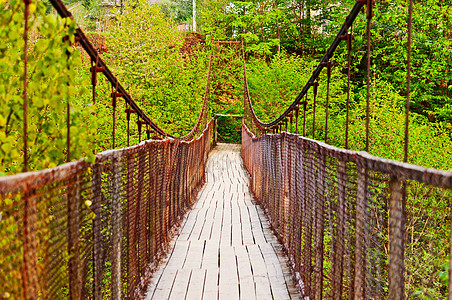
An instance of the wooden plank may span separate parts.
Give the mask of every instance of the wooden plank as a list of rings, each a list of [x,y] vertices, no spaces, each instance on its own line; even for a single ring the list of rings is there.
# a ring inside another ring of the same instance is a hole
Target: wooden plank
[[[208,240],[210,241],[206,241],[206,242],[202,259],[201,267],[206,269],[213,268],[218,268],[219,266],[219,245],[218,241],[212,240]]]
[[[206,206],[208,207],[210,204],[211,199],[213,196],[215,192],[215,188],[216,188],[214,184],[209,184],[209,190],[205,192],[201,195],[199,195],[198,199],[194,207],[196,209],[200,209]]]
[[[239,290],[237,268],[236,259],[233,247],[229,246],[220,246],[220,265],[219,288],[219,299],[222,300],[239,299]]]
[[[194,269],[198,269],[201,267],[201,263],[204,250],[204,245],[205,241],[194,240],[190,240],[190,243],[187,255],[184,263],[182,267],[183,268]]]
[[[251,269],[251,264],[249,258],[248,253],[245,246],[241,246],[239,247],[235,247],[235,251],[237,259],[237,263],[239,279],[240,291],[240,299],[256,299],[255,284],[254,285],[253,275]]]
[[[231,217],[232,212],[230,207],[225,204],[225,206],[223,210],[223,215],[221,233],[221,245],[231,245],[232,226]]]
[[[251,225],[253,237],[255,244],[262,244],[267,242],[260,222],[252,222]]]
[[[221,238],[222,231],[223,213],[223,207],[221,207],[217,206],[215,211],[214,220],[212,225],[212,229],[210,239],[213,241],[217,241],[217,244],[218,246]]]
[[[209,300],[224,299],[228,300],[241,299],[298,299],[302,297],[296,292],[295,286],[288,271],[288,259],[277,256],[282,254],[281,246],[273,234],[264,213],[253,201],[247,185],[248,175],[241,165],[242,161],[238,152],[231,153],[226,151],[240,151],[237,145],[221,145],[212,151],[207,164],[207,184],[202,188],[193,210],[188,213],[166,264],[154,274],[146,299],[202,299]]]
[[[276,299],[290,299],[289,293],[286,287],[285,280],[281,266],[277,256],[273,248],[270,244],[264,244],[259,247],[263,256],[266,265],[268,277],[269,279],[273,297]]]
[[[177,273],[177,270],[167,270],[165,269],[159,281],[153,294],[148,294],[146,298],[147,300],[152,299],[168,299],[172,288],[173,286],[174,280]]]
[[[256,298],[260,300],[272,300],[273,298],[271,292],[270,285],[267,277],[265,276],[255,276],[253,277],[255,284],[256,294]]]
[[[197,215],[197,217],[195,223],[191,232],[188,238],[189,240],[192,239],[199,239],[200,234],[204,223],[207,212],[207,208],[206,207],[202,207]]]
[[[242,224],[241,222],[242,238],[243,245],[249,245],[254,244],[254,240],[252,232],[251,221],[250,217],[248,213],[248,208],[245,206],[241,206],[240,209]]]
[[[185,269],[180,269],[179,271],[178,269],[174,282],[173,287],[172,287],[169,299],[172,300],[176,300],[185,299],[186,293],[187,295],[188,286],[190,279],[191,270]]]
[[[188,213],[185,223],[184,221],[184,226],[181,228],[178,239],[181,240],[188,240],[189,237],[192,231],[197,219],[197,214],[199,213],[199,209],[193,209]]]
[[[169,269],[176,270],[181,269],[184,264],[187,255],[189,244],[191,242],[182,240],[177,240],[173,251],[165,269]]]
[[[243,245],[242,238],[242,224],[238,223],[233,223],[232,226],[232,236],[231,243],[232,241],[232,246],[241,246]]]
[[[231,222],[234,224],[239,224],[241,223],[240,210],[240,209],[236,201],[236,196],[234,195],[231,200],[231,205],[232,203],[231,210]]]
[[[258,245],[248,245],[247,248],[249,255],[253,273],[254,278],[255,277],[267,277],[267,271],[264,259],[263,258]]]
[[[261,223],[257,209],[258,208],[254,205],[248,207],[250,218],[250,219],[252,223],[256,222]]]
[[[279,244],[272,244],[272,246],[279,260],[281,269],[283,273],[283,274],[289,294],[291,299],[298,299],[299,297],[299,290],[293,280],[292,274],[290,270],[289,264],[290,264],[288,257],[285,255],[281,245]]]
[[[212,205],[213,206],[208,207],[207,212],[201,232],[200,237],[199,235],[199,240],[205,240],[210,239],[212,228],[214,220],[215,210],[216,212],[216,207]]]
[[[205,279],[206,271],[205,269],[193,269],[191,272],[190,280],[188,288],[188,291],[185,299],[188,300],[201,300],[203,296]]]
[[[207,269],[206,274],[204,286],[203,299],[206,300],[217,300],[219,295],[218,281],[219,275],[219,268],[213,269],[214,268],[211,268]]]
[[[253,273],[253,278],[256,285],[256,295],[257,299],[272,299],[270,284],[268,277],[266,266],[261,253],[259,249],[258,245],[248,245],[247,248],[249,255]]]
[[[245,193],[241,190],[243,189],[242,185],[238,185],[239,187],[239,188],[236,195],[237,195],[237,205],[240,207],[247,206],[246,202],[245,201]]]

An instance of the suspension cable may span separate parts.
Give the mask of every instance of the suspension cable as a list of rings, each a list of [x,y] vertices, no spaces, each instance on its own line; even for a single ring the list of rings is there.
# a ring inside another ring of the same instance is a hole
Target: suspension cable
[[[366,107],[366,145],[365,149],[368,153],[369,149],[369,134],[370,112],[370,84],[371,82],[370,78],[371,60],[371,32],[372,24],[371,22],[373,14],[373,9],[372,11],[373,4],[373,0],[367,0],[367,73],[367,84]]]
[[[347,34],[348,30],[352,25],[362,7],[366,4],[366,0],[358,0],[353,7],[335,38],[325,54],[314,71],[312,75],[301,91],[295,99],[290,105],[280,116],[269,122],[263,122],[256,116],[253,108],[251,102],[249,95],[248,86],[246,75],[245,67],[244,65],[244,70],[245,78],[244,76],[245,92],[245,105],[249,106],[252,118],[259,127],[264,128],[268,127],[272,127],[277,124],[288,116],[302,100],[307,93],[311,85],[319,76],[321,72],[324,67],[324,63],[328,62],[333,56],[335,51],[339,45],[341,41],[341,36]]]
[[[406,103],[406,109],[405,132],[405,137],[404,158],[404,162],[408,162],[408,157],[409,151],[408,147],[409,139],[409,122],[410,104],[411,82],[411,54],[412,32],[412,22],[413,4],[413,0],[409,0],[408,19],[408,32],[407,51],[408,49],[407,58],[407,80]]]
[[[122,95],[126,103],[130,107],[129,109],[138,115],[138,119],[148,125],[158,134],[165,137],[169,137],[177,139],[191,139],[198,130],[202,122],[201,121],[203,117],[207,112],[206,110],[207,106],[205,102],[207,98],[207,94],[210,87],[210,66],[211,60],[209,63],[209,70],[206,91],[204,98],[203,108],[202,108],[197,121],[189,134],[181,137],[177,137],[166,132],[150,119],[131,97],[110,70],[106,64],[99,56],[97,49],[92,44],[82,30],[78,26],[75,34],[78,38],[80,44],[88,55],[90,56],[92,62],[97,62],[95,67],[98,72],[102,72],[110,83],[115,86],[117,83],[117,93]],[[61,0],[50,0],[51,4],[62,18],[69,18],[75,20],[72,14]],[[93,101],[95,101],[95,90],[93,90]],[[93,81],[95,78],[96,74],[93,74]],[[31,0],[24,0],[29,1]]]

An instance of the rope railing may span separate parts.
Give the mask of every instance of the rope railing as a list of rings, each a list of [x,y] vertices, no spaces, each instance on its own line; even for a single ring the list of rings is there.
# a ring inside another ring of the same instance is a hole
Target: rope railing
[[[84,160],[76,161],[47,170],[26,173],[0,178],[0,277],[2,281],[0,288],[0,298],[49,299],[69,298],[74,299],[136,299],[142,296],[153,269],[168,247],[173,230],[196,199],[196,194],[204,183],[206,162],[213,138],[214,121],[211,120],[199,138],[187,141],[168,138],[158,141],[144,141],[138,145],[122,149],[110,150],[97,155],[95,163],[89,163]]]
[[[250,185],[255,198],[265,209],[274,230],[287,251],[304,296],[310,299],[403,299],[410,296],[426,283],[424,277],[418,273],[419,268],[430,268],[434,262],[435,267],[430,282],[435,281],[438,286],[441,281],[435,277],[450,264],[450,206],[452,198],[452,172],[426,168],[372,156],[365,152],[358,152],[338,148],[291,133],[269,134],[256,137],[243,122],[242,137],[242,155],[245,166],[251,176]],[[440,289],[442,299],[452,295],[452,285]]]

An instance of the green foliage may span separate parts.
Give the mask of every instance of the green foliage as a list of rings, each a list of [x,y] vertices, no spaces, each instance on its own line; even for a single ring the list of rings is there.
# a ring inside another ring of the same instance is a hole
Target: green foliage
[[[212,35],[217,39],[222,39],[243,38],[248,45],[247,50],[258,55],[262,55],[266,56],[280,49],[281,32],[285,33],[294,29],[285,11],[279,7],[280,4],[274,1],[270,3],[255,1],[204,1],[201,5],[202,24],[204,32]]]
[[[239,144],[241,143],[241,138],[242,120],[241,118],[225,117],[217,117],[217,126],[218,142],[234,143]]]
[[[291,55],[281,55],[273,58],[270,65],[259,59],[252,59],[247,64],[247,74],[251,98],[254,104],[254,109],[262,121],[271,121],[282,113],[294,99],[311,75],[313,68],[317,65],[316,61]],[[375,77],[372,82],[371,90],[370,125],[370,154],[396,160],[403,160],[405,118],[404,109],[405,98],[399,95],[394,87],[383,79]],[[450,127],[448,123],[438,123],[432,126],[426,117],[416,113],[411,113],[410,118],[409,155],[409,162],[414,164],[447,170],[451,168],[452,154],[452,149],[450,145]],[[340,72],[340,68],[333,68],[330,86],[328,142],[339,147],[345,146],[346,88],[345,76]],[[366,86],[353,85],[351,89],[351,103],[349,125],[349,148],[356,150],[365,150],[365,142]],[[320,80],[316,109],[316,138],[322,140],[325,134],[326,77],[323,71]],[[306,114],[306,136],[312,136],[313,95],[311,89],[308,94],[308,102]],[[299,132],[301,132],[303,121],[302,110],[300,110],[301,116],[298,121]]]
[[[451,8],[450,4],[432,0],[414,2],[412,50],[412,81],[411,85],[412,93],[412,99],[411,106],[412,110],[428,117],[431,122],[452,121],[452,108],[451,90],[452,76],[451,70],[452,64],[451,56],[452,52]],[[398,94],[402,95],[406,93],[407,36],[407,2],[399,0],[391,3],[382,1],[376,2],[372,26],[372,66],[379,77],[389,82],[395,87]],[[353,31],[355,36],[353,54],[354,78],[364,80],[366,65],[365,61],[366,49],[366,20],[364,14],[360,14],[355,22]],[[342,22],[345,16],[353,5],[355,1],[347,1],[332,10],[333,19]],[[325,47],[329,44],[338,27],[339,26],[331,26],[330,37],[325,40]],[[341,47],[338,51],[345,51],[345,47]],[[345,55],[340,58],[345,60]]]
[[[74,36],[76,25],[71,20],[58,18],[54,15],[46,15],[46,5],[40,2],[30,4],[30,15],[29,25],[30,47],[28,55],[28,126],[27,130],[28,140],[29,169],[33,170],[52,167],[64,163],[66,156],[66,123],[64,117],[66,113],[66,103],[79,94],[84,94],[84,89],[76,89],[73,83],[79,81],[76,77],[76,67],[80,62],[80,54],[69,45],[69,41],[74,41]],[[16,173],[22,169],[22,158],[24,150],[22,141],[23,131],[23,100],[22,96],[24,87],[23,73],[24,68],[23,41],[24,23],[23,2],[17,1],[10,1],[11,8],[2,10],[0,14],[1,29],[0,34],[2,41],[0,45],[0,105],[3,109],[0,113],[0,173]],[[91,129],[79,125],[90,112],[74,107],[71,113],[71,145],[71,157],[80,157],[86,155],[85,143],[90,139]],[[64,43],[62,38],[69,35],[69,40]]]
[[[202,4],[202,27],[205,32],[222,39],[243,38],[247,45],[247,51],[259,57],[269,57],[283,49],[300,54],[309,54],[318,57],[325,53],[356,1],[348,0],[333,5],[329,2],[311,0],[289,1],[243,1],[205,0]],[[452,53],[451,6],[447,3],[440,2],[436,0],[427,0],[414,3],[413,28],[412,81],[412,110],[429,118],[430,122],[452,121],[452,71],[452,62],[450,58]],[[398,0],[394,2],[376,1],[372,23],[372,64],[377,75],[382,79],[392,83],[399,95],[406,94],[407,20],[407,1]],[[352,74],[356,83],[364,83],[366,66],[366,18],[364,8],[354,23],[353,68]],[[344,45],[338,48],[337,59],[344,67],[346,49]]]
[[[241,54],[241,50],[236,47],[236,44],[231,44],[226,43],[222,44],[215,44],[213,47],[214,54],[212,80],[211,105],[213,113],[234,114],[241,114],[243,111],[242,98],[243,100],[243,66]]]
[[[369,135],[370,139],[370,147],[369,152],[377,156],[402,161],[404,153],[404,136],[405,124],[404,103],[405,99],[397,94],[394,87],[384,80],[378,79],[373,82],[370,115]],[[409,131],[409,163],[446,170],[451,168],[452,150],[448,133],[447,124],[429,125],[426,117],[415,113],[411,113]],[[359,90],[354,94],[353,105],[350,113],[349,142],[351,149],[360,150],[365,150],[365,138],[366,92],[364,88]],[[345,126],[345,115],[343,111],[335,116],[333,112],[330,130],[331,143],[341,147],[345,145],[343,134]]]
[[[165,14],[167,18],[171,18],[177,23],[187,22],[191,22],[192,18],[193,0],[180,0],[176,1],[168,0],[161,0],[159,4],[163,13]]]
[[[284,49],[299,53],[315,53],[320,48],[323,53],[325,44],[325,38],[324,34],[328,27],[332,23],[330,2],[311,0],[287,1],[282,0],[262,1],[242,1],[206,0],[201,3],[201,23],[203,31],[219,39],[243,38],[247,44],[247,50],[258,56],[270,56]]]
[[[134,99],[138,99],[138,102],[145,112],[164,129],[173,134],[180,135],[187,133],[193,126],[200,112],[206,81],[208,56],[207,52],[197,51],[192,55],[182,56],[180,51],[183,41],[183,36],[176,29],[173,21],[165,17],[159,5],[150,5],[147,1],[139,0],[134,7],[130,4],[124,5],[124,15],[118,15],[107,37],[107,45],[110,50],[108,57],[113,70],[129,90]]]
[[[247,77],[251,98],[254,104],[254,108],[259,117],[262,121],[267,122],[272,120],[279,116],[295,98],[307,80],[316,62],[307,60],[300,59],[292,55],[284,54],[280,56],[274,56],[268,64],[259,59],[250,59],[247,63]]]

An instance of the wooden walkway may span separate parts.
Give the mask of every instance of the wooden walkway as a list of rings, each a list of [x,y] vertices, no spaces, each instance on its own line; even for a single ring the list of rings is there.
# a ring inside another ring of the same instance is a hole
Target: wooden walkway
[[[298,293],[289,271],[287,258],[282,254],[281,246],[271,231],[264,213],[253,201],[248,187],[249,177],[242,165],[240,154],[240,145],[220,144],[211,152],[207,166],[207,182],[199,194],[198,201],[186,216],[178,235],[173,243],[172,250],[152,279],[148,291],[146,299],[203,299],[207,300],[224,299],[230,300],[241,299],[302,299]]]

